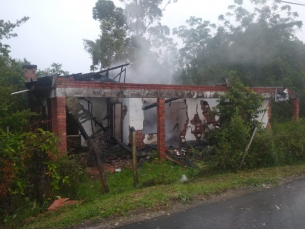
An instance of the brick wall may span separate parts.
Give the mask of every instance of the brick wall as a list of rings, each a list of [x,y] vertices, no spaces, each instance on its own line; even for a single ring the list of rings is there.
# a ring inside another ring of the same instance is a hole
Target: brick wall
[[[140,148],[145,146],[144,142],[145,134],[142,133],[142,130],[136,130],[135,136],[136,138],[136,145],[139,149]]]
[[[293,110],[293,119],[295,120],[299,120],[299,111],[300,107],[299,102],[299,98],[296,98],[292,100]]]
[[[161,160],[165,160],[166,158],[166,148],[165,124],[165,99],[163,98],[158,98],[157,101],[157,140],[159,159]]]
[[[272,112],[271,101],[269,101],[268,106],[268,121],[266,127],[269,129],[271,129],[271,125],[270,121],[272,116]]]
[[[56,81],[56,87],[59,88],[90,88],[94,89],[95,88],[110,89],[133,90],[166,90],[173,91],[177,90],[182,91],[213,91],[222,92],[227,90],[229,88],[222,86],[205,86],[183,85],[175,85],[153,84],[145,84],[123,83],[107,82],[101,83],[89,81],[76,81],[72,78],[58,78]]]
[[[67,149],[66,130],[66,99],[62,97],[56,97],[58,98],[54,98],[50,99],[51,117],[51,129],[54,134],[59,138],[58,146],[60,153],[61,154],[62,154],[66,153]]]

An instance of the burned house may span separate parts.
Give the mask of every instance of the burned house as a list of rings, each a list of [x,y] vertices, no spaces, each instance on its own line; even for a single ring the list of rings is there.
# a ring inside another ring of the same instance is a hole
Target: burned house
[[[27,87],[34,96],[41,98],[46,119],[51,120],[47,128],[60,138],[59,149],[64,154],[70,146],[69,142],[81,141],[80,145],[86,145],[89,139],[103,132],[108,132],[117,140],[126,145],[130,145],[130,128],[134,127],[136,131],[136,144],[138,148],[151,144],[156,144],[160,160],[165,158],[166,146],[179,146],[182,142],[202,140],[206,131],[218,125],[218,118],[211,116],[209,111],[217,105],[217,97],[229,88],[225,85],[217,86],[173,85],[125,83],[126,71],[126,65],[94,73],[82,74],[75,74],[63,77],[53,76],[36,77],[35,72],[36,66],[28,65],[24,67]],[[258,117],[265,127],[269,125],[271,114],[270,99],[293,99],[293,112],[295,119],[299,118],[299,100],[296,94],[289,90],[282,90],[275,88],[256,87],[250,89],[257,93],[261,93],[264,99],[262,108],[267,110]],[[119,70],[117,74],[110,78],[111,70]],[[280,95],[279,91],[285,94]]]

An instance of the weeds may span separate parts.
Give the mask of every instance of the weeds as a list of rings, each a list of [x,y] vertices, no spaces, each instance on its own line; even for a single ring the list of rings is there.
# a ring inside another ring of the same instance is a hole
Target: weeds
[[[79,188],[78,198],[88,197],[82,205],[66,207],[55,213],[46,213],[35,218],[32,222],[27,224],[22,228],[56,228],[67,227],[79,224],[85,220],[99,220],[109,216],[118,215],[124,215],[132,210],[143,207],[150,209],[158,209],[171,206],[172,201],[179,201],[183,203],[188,203],[193,200],[194,196],[203,196],[217,193],[221,193],[229,189],[235,189],[245,187],[256,187],[271,184],[277,184],[283,178],[290,175],[304,173],[305,169],[305,165],[288,166],[276,168],[243,171],[238,173],[210,174],[203,168],[201,174],[203,177],[191,180],[186,183],[180,183],[181,174],[188,176],[193,173],[193,169],[185,168],[182,171],[180,166],[173,165],[168,162],[158,162],[151,164],[145,164],[139,170],[141,187],[133,188],[132,171],[124,168],[121,173],[108,174],[109,185],[111,192],[110,194],[103,194],[99,181],[94,179],[88,179],[80,184]],[[167,171],[176,179],[167,179],[167,175],[161,179],[155,178],[165,173],[163,171]],[[143,183],[146,183],[152,180],[156,180],[160,183],[154,186],[144,187]]]

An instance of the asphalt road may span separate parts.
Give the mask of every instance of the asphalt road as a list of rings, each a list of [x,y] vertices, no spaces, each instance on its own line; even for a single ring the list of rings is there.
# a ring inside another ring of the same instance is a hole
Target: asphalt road
[[[175,229],[186,228],[195,229],[200,228],[215,229],[219,228],[232,229],[261,228],[282,229],[305,229],[305,179],[301,179],[273,188],[265,188],[264,190],[245,195],[222,201],[207,204],[203,204],[194,208],[153,219],[143,221],[120,227],[126,229]]]

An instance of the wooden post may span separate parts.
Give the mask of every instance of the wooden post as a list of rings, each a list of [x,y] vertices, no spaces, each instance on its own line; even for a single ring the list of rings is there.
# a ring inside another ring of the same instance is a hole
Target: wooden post
[[[166,158],[166,145],[165,126],[165,98],[158,98],[157,101],[157,143],[159,160],[165,160]]]
[[[93,147],[92,147],[94,151],[96,160],[99,168],[100,181],[104,192],[107,193],[109,193],[109,188],[107,182],[106,177],[104,172],[102,163],[100,159],[98,146],[96,140],[90,140],[90,144],[91,143]]]
[[[241,168],[244,162],[245,157],[248,152],[249,149],[251,145],[255,135],[258,129],[258,127],[255,127],[255,128],[251,137],[250,141],[245,150],[245,153],[243,157],[241,162],[240,167]]]
[[[136,142],[135,131],[134,127],[131,127],[130,129],[130,133],[132,137],[132,159],[133,171],[134,183],[135,187],[138,183],[138,178],[137,163],[137,159],[136,146]]]

